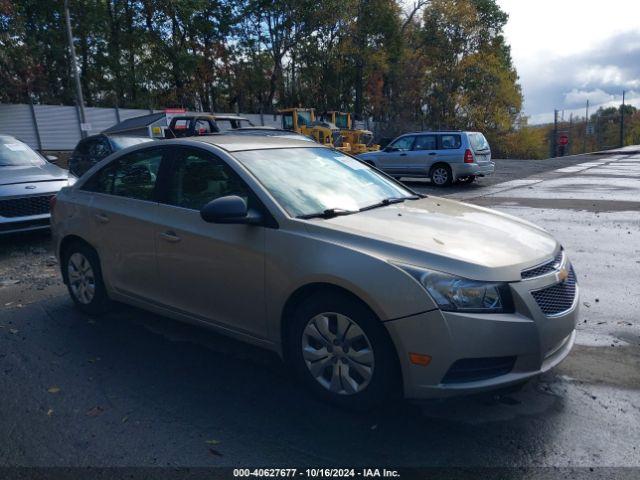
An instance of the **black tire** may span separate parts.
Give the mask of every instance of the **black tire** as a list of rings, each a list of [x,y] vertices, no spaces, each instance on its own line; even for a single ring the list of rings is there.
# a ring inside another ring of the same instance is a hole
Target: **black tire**
[[[85,313],[92,315],[100,315],[110,310],[113,305],[107,294],[102,275],[99,257],[95,250],[88,245],[80,242],[74,242],[65,249],[62,256],[61,266],[64,279],[71,297],[76,307]],[[70,276],[72,276],[70,260],[76,253],[84,257],[90,266],[93,277],[94,292],[89,302],[82,300],[74,290]]]
[[[395,348],[384,327],[376,315],[363,303],[347,294],[335,291],[327,291],[315,293],[300,303],[295,310],[287,332],[286,341],[286,358],[299,381],[316,396],[340,407],[352,410],[368,410],[379,406],[399,397],[401,392],[401,376]],[[374,360],[373,373],[366,387],[356,393],[346,394],[334,393],[324,386],[311,374],[303,356],[303,334],[309,321],[318,315],[327,312],[332,312],[346,316],[364,332],[371,346]]]
[[[432,184],[438,187],[446,187],[451,185],[453,177],[451,169],[447,164],[435,164],[431,169],[430,173],[430,177]]]
[[[469,184],[473,183],[476,179],[476,177],[475,175],[471,175],[471,176],[459,178],[457,181],[457,183],[464,185],[465,184]]]

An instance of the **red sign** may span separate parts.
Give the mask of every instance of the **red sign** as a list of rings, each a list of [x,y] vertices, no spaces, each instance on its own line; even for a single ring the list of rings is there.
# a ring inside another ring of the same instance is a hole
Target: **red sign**
[[[560,134],[558,138],[558,142],[560,146],[564,146],[568,145],[569,141],[569,138],[567,134]]]

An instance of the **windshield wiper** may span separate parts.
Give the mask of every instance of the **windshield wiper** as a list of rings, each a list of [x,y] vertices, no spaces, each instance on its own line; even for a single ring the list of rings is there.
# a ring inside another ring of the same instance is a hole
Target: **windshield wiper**
[[[416,200],[422,197],[416,195],[404,197],[394,197],[386,198],[379,202],[362,208],[358,211],[364,211],[386,206],[393,204],[405,202],[403,201],[408,200]]]
[[[350,210],[338,208],[330,208],[332,209],[327,209],[321,212],[319,212],[297,216],[296,218],[304,219],[321,218],[332,218],[337,216],[353,214],[354,213],[358,213],[358,210]]]

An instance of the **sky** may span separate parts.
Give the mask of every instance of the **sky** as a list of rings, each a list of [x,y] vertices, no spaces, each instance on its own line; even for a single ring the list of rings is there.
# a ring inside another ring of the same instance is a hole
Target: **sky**
[[[524,112],[531,124],[553,121],[553,109],[563,111],[566,120],[571,113],[584,117],[586,100],[590,102],[590,115],[600,106],[619,106],[622,98],[622,90],[626,91],[626,102],[640,108],[640,0],[496,0],[502,9],[510,15],[505,33],[520,80],[524,96]]]

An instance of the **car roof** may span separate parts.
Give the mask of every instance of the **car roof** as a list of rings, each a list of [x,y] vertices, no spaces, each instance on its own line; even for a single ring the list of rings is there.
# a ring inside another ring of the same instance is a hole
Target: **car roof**
[[[155,122],[164,117],[167,114],[163,112],[159,112],[141,116],[133,117],[120,122],[104,130],[100,133],[108,134],[141,128],[141,127],[145,127]]]
[[[214,134],[194,137],[185,137],[175,141],[177,143],[192,142],[207,143],[218,147],[230,152],[234,152],[246,150],[277,149],[281,148],[318,147],[322,147],[322,145],[304,140],[299,140],[290,138],[271,136],[247,135]],[[166,142],[174,142],[172,139]]]
[[[452,133],[473,133],[471,132],[459,130],[425,130],[423,131],[418,131],[408,132],[401,135],[406,135],[425,134],[431,134]]]
[[[249,121],[249,119],[248,118],[236,115],[214,115],[214,119],[217,120],[242,120]]]

